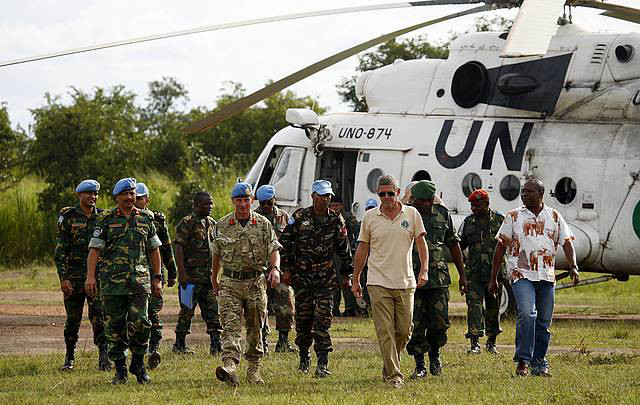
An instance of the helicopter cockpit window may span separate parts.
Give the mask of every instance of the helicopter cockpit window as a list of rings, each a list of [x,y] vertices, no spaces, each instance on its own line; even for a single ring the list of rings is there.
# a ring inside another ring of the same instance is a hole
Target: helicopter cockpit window
[[[376,169],[371,170],[367,176],[367,186],[370,192],[375,193],[377,192],[377,181],[379,177],[385,174],[384,171],[378,168],[374,168]]]
[[[475,173],[469,173],[463,178],[462,185],[462,190],[465,196],[465,197],[469,197],[473,191],[482,188],[482,181],[479,175]]]
[[[277,192],[277,197],[278,202],[286,201],[296,204],[298,195],[298,188],[303,157],[304,157],[304,149],[296,147],[287,147],[281,154],[281,156],[276,165],[271,180],[268,182],[275,187]]]
[[[520,181],[515,175],[506,175],[502,180],[500,184],[500,192],[503,198],[508,201],[512,201],[516,199],[519,195],[521,186]]]
[[[262,185],[268,184],[273,175],[276,165],[281,154],[284,149],[284,146],[274,146],[266,159],[266,163],[263,170],[258,183],[255,187],[255,190]],[[249,178],[252,173],[247,177]]]
[[[413,175],[412,180],[413,181],[431,180],[431,176],[430,175],[427,171],[423,170],[419,170]]]
[[[577,193],[577,189],[575,181],[569,177],[562,177],[557,183],[554,189],[553,196],[562,204],[568,204],[572,202],[575,198]]]
[[[478,62],[473,61],[464,64],[458,68],[454,74],[451,86],[451,93],[456,104],[463,108],[471,108],[475,106],[481,101],[485,94],[488,82],[488,74],[485,66]]]

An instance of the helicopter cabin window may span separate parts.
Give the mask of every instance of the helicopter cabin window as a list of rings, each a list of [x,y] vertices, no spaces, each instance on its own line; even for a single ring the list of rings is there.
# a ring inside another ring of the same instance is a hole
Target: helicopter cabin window
[[[431,180],[431,177],[429,173],[425,170],[419,170],[413,175],[412,180],[413,181]]]
[[[475,173],[469,173],[463,178],[462,185],[462,190],[465,196],[465,197],[469,197],[473,191],[482,188],[482,181],[479,175]]]
[[[374,168],[376,169],[371,170],[367,176],[367,188],[368,188],[370,192],[375,193],[377,192],[377,182],[378,178],[385,174],[383,170],[378,168]]]
[[[519,195],[521,186],[520,181],[515,175],[506,175],[502,180],[500,184],[500,192],[503,198],[508,201],[512,201],[516,199]]]
[[[575,181],[569,177],[562,177],[557,183],[552,194],[561,204],[570,204],[575,198],[577,193],[577,189]]]
[[[263,170],[258,182],[253,189],[256,189],[261,186],[265,184],[269,184],[269,181],[272,177],[277,164],[278,160],[284,149],[284,146],[280,146],[276,145],[272,149],[266,158],[266,163]],[[251,180],[253,169],[252,169],[246,181],[252,184],[249,180]]]
[[[302,165],[305,149],[298,147],[287,147],[281,152],[269,183],[276,188],[278,203],[287,202],[293,204],[297,204],[298,192],[298,188]]]

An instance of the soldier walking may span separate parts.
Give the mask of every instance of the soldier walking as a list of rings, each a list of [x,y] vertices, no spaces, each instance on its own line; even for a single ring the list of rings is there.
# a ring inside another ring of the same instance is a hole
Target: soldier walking
[[[98,369],[102,371],[110,371],[111,367],[107,353],[107,343],[104,331],[102,303],[99,297],[92,298],[85,293],[84,286],[87,274],[87,260],[89,240],[94,232],[98,216],[102,209],[95,208],[101,184],[94,180],[84,180],[76,187],[75,192],[79,201],[77,205],[61,209],[57,224],[57,237],[54,258],[64,298],[65,311],[67,316],[64,328],[64,336],[66,347],[66,353],[62,371],[73,370],[75,359],[74,353],[81,323],[85,299],[87,302],[89,319],[93,329],[93,342],[99,348]]]
[[[187,346],[185,340],[186,335],[190,333],[191,322],[195,312],[195,304],[199,305],[202,318],[206,324],[206,331],[210,338],[210,355],[217,356],[221,351],[220,335],[222,328],[220,322],[218,302],[211,283],[211,271],[213,252],[213,245],[216,229],[216,222],[208,215],[212,212],[213,200],[209,193],[201,191],[195,194],[193,202],[193,210],[191,214],[181,219],[176,228],[176,258],[178,269],[178,280],[183,289],[187,283],[193,283],[193,309],[181,303],[175,332],[176,338],[172,351],[177,353],[188,354],[194,354]]]
[[[167,282],[167,287],[173,287],[176,281],[177,273],[176,263],[174,258],[171,240],[166,222],[166,218],[163,212],[155,210],[154,211],[148,210],[153,217],[153,222],[156,228],[157,234],[162,244],[159,249],[160,249],[162,267],[161,272],[163,285]],[[149,355],[148,360],[149,369],[155,369],[161,362],[161,357],[159,353],[159,345],[162,338],[162,332],[163,324],[159,314],[163,307],[163,296],[158,297],[151,296],[149,300],[149,307],[148,311],[149,319],[152,323],[148,350]],[[150,200],[148,187],[143,182],[138,182],[136,186],[136,201],[135,206],[142,210],[147,209]],[[164,268],[168,269],[168,279],[165,275]]]
[[[222,356],[223,366],[216,367],[216,378],[233,386],[239,385],[237,366],[240,362],[242,320],[243,314],[246,331],[246,346],[245,357],[248,361],[247,382],[251,384],[264,384],[259,372],[260,359],[264,356],[261,333],[265,320],[267,299],[266,294],[267,280],[273,289],[280,281],[280,245],[273,227],[267,219],[251,210],[252,196],[251,185],[241,182],[232,187],[231,196],[234,207],[234,211],[221,218],[218,223],[218,231],[214,244],[213,270],[211,280],[215,292],[218,296],[220,304],[220,312],[223,329],[223,347]],[[224,271],[218,283],[218,277],[221,265]],[[267,263],[270,269],[266,278]]]
[[[480,337],[487,335],[486,350],[491,353],[497,354],[496,343],[496,336],[501,333],[499,308],[501,288],[499,288],[496,297],[488,292],[488,285],[491,277],[492,259],[497,242],[495,238],[505,216],[491,209],[489,205],[489,195],[485,188],[473,191],[468,198],[473,213],[465,218],[460,233],[460,246],[462,250],[469,248],[465,264],[465,272],[468,283],[466,298],[468,309],[467,317],[468,331],[465,337],[470,340],[469,354],[480,354],[481,350],[479,342]],[[487,308],[483,308],[483,300]]]
[[[290,282],[295,292],[296,344],[299,348],[300,361],[298,370],[308,374],[311,360],[309,350],[313,342],[317,358],[316,377],[321,378],[330,375],[328,367],[328,353],[332,351],[332,344],[329,331],[331,325],[334,294],[339,287],[333,257],[336,252],[340,258],[343,276],[343,285],[349,286],[350,281],[349,277],[354,271],[345,222],[341,215],[328,208],[333,191],[330,182],[326,180],[316,180],[312,185],[312,193],[313,205],[306,208],[298,209],[292,216],[281,238],[283,249],[283,266],[285,270],[283,278],[286,283]]]
[[[443,372],[440,356],[440,349],[447,344],[447,330],[450,326],[448,314],[449,292],[448,286],[451,282],[448,266],[444,259],[444,251],[445,245],[449,250],[459,274],[459,287],[461,295],[466,293],[467,283],[463,265],[462,254],[451,216],[447,208],[434,202],[436,187],[435,183],[427,180],[423,180],[414,185],[411,191],[414,206],[420,214],[426,231],[426,239],[429,251],[429,258],[428,281],[424,286],[417,289],[415,293],[413,320],[414,327],[413,334],[407,346],[408,353],[414,357],[416,365],[412,378],[417,379],[426,377],[424,354],[428,353],[430,365],[429,372],[433,375],[439,375]],[[419,270],[416,250],[414,250],[414,272],[417,278]]]
[[[144,358],[147,349],[151,324],[148,318],[148,303],[150,291],[157,297],[162,296],[161,260],[159,250],[161,243],[158,237],[152,216],[134,206],[136,182],[134,178],[125,178],[117,181],[112,193],[117,204],[116,208],[104,211],[100,215],[90,242],[87,263],[87,278],[85,284],[85,290],[92,298],[97,296],[96,279],[96,265],[101,255],[104,265],[100,271],[100,295],[103,299],[106,333],[109,349],[109,359],[115,363],[116,372],[112,384],[126,383],[127,379],[126,356],[127,348],[133,354],[129,371],[137,377],[137,382],[141,384],[149,383],[150,379],[145,369]],[[151,276],[148,266],[151,262],[153,272]]]
[[[275,350],[277,353],[296,352],[298,351],[289,344],[289,332],[293,329],[294,313],[294,294],[292,288],[284,283],[279,282],[274,289],[268,286],[267,291],[268,303],[267,308],[272,307],[275,314],[276,325],[279,335]],[[276,189],[270,185],[263,185],[256,190],[256,197],[259,201],[259,205],[255,212],[264,216],[270,221],[279,239],[288,222],[289,216],[286,212],[275,205]],[[268,317],[266,317],[264,326],[262,332],[264,354],[268,354],[268,348],[267,337],[270,333],[268,321]]]

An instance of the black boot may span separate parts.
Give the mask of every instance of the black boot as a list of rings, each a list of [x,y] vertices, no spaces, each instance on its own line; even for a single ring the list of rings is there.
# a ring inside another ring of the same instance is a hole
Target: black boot
[[[100,349],[99,350],[98,369],[101,371],[111,371],[111,364],[108,358],[108,351],[106,346],[102,346],[98,348]]]
[[[74,368],[75,358],[74,352],[75,350],[75,346],[67,346],[66,349],[65,360],[63,366],[61,367],[61,371],[70,371]]]
[[[263,333],[262,335],[263,349],[263,354],[264,356],[268,356],[269,354],[269,346],[268,342],[267,335]]]
[[[469,354],[480,354],[481,352],[481,348],[479,342],[479,338],[476,336],[471,336],[470,339],[470,347],[467,352]]]
[[[133,354],[132,357],[131,364],[128,371],[135,375],[138,383],[141,384],[147,384],[151,382],[150,378],[145,368],[144,363],[144,354]]]
[[[310,366],[311,356],[309,352],[308,348],[300,348],[299,357],[300,355],[300,360],[298,370],[299,371],[307,375],[310,371]]]
[[[148,350],[149,354],[148,359],[148,365],[149,369],[155,369],[161,362],[161,356],[159,352],[159,341],[153,340],[152,342],[150,339]]]
[[[279,337],[278,341],[276,345],[275,352],[280,353],[294,353],[298,351],[289,344],[288,336],[289,330],[279,330]]]
[[[438,347],[437,349],[433,350],[433,349],[429,351],[429,356],[430,366],[429,370],[432,375],[437,376],[441,375],[442,373],[442,365],[440,357],[440,352]]]
[[[323,378],[331,375],[331,374],[328,368],[328,351],[320,351],[316,353],[317,355],[317,365],[315,373],[315,378]]]
[[[426,377],[427,373],[426,366],[425,368],[424,354],[420,353],[414,356],[415,362],[416,365],[415,370],[411,377],[413,379],[422,379],[422,378]]]
[[[219,332],[215,332],[210,334],[210,355],[216,357],[220,354],[221,354],[222,350],[220,336]]]
[[[185,335],[180,335],[176,334],[176,339],[174,344],[172,348],[172,352],[182,354],[196,354],[188,347],[187,346],[185,340]]]
[[[486,346],[486,350],[490,353],[492,354],[496,354],[498,353],[496,345],[496,337],[497,336],[493,335],[487,338]]]
[[[115,374],[112,383],[114,385],[127,383],[127,377],[126,358],[114,361],[115,367]]]

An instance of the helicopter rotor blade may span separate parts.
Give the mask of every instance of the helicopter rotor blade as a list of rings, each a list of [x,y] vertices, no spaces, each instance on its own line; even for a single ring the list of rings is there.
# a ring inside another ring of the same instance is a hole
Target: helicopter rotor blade
[[[598,9],[601,10],[605,10],[601,15],[640,24],[640,9],[633,8],[614,4],[604,3],[592,0],[568,0],[566,5],[575,6],[579,6]]]
[[[0,67],[14,65],[86,52],[117,47],[175,37],[190,35],[198,33],[270,23],[274,22],[331,15],[400,8],[446,5],[469,5],[485,2],[481,0],[426,0],[424,1],[414,1],[342,8],[290,14],[219,24],[140,37],[95,45],[60,51],[24,58],[0,62]]]
[[[191,124],[184,132],[189,133],[196,133],[204,131],[239,113],[266,98],[314,74],[347,58],[374,46],[387,41],[396,37],[421,28],[455,18],[480,12],[491,10],[491,6],[484,5],[464,11],[452,14],[418,24],[383,35],[367,41],[331,56],[304,68],[257,91],[232,103],[225,106],[208,116]]]

